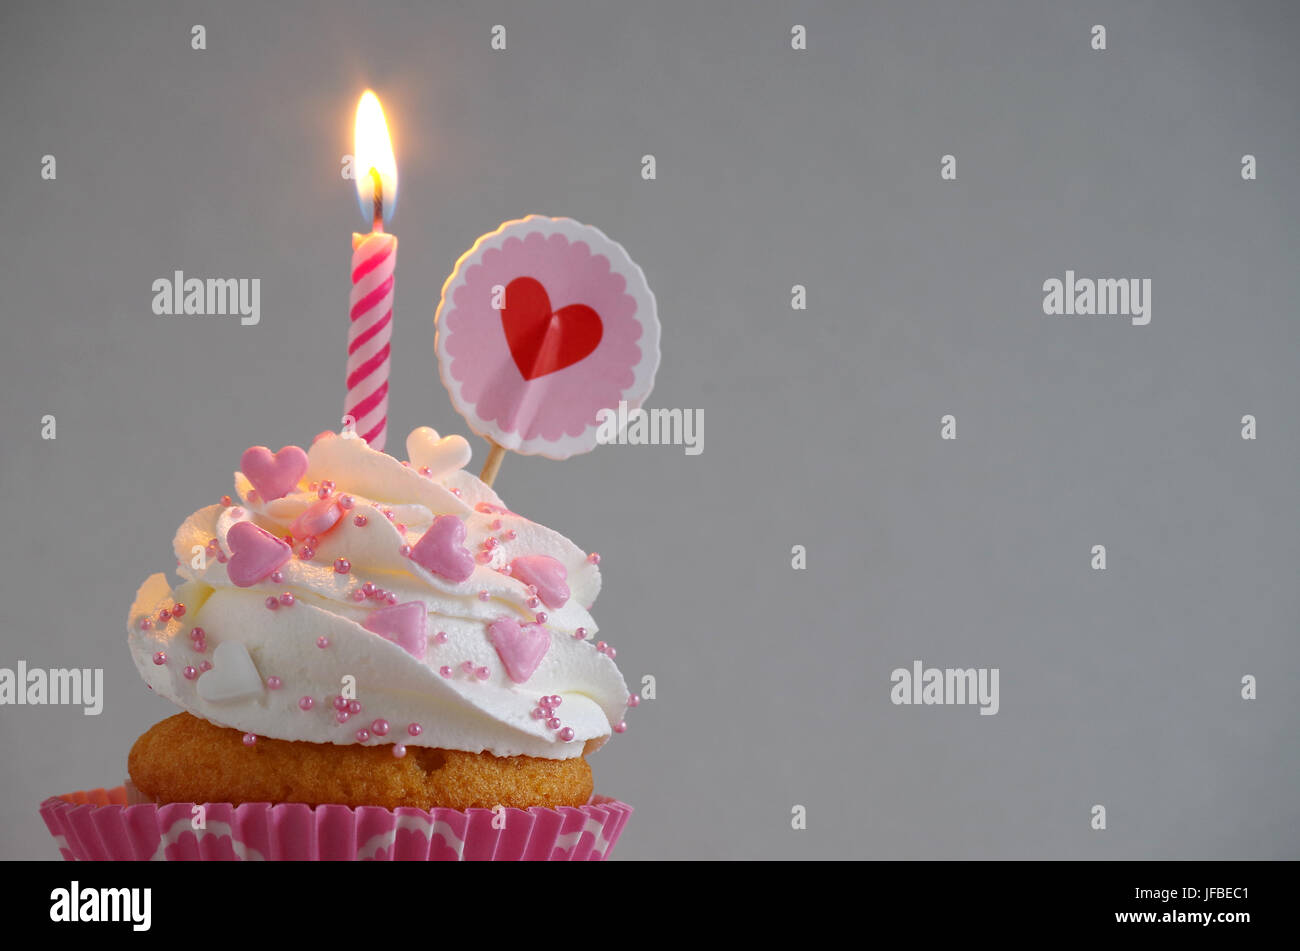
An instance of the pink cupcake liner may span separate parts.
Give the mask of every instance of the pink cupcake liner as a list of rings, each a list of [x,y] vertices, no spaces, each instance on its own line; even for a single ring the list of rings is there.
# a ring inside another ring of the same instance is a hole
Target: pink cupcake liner
[[[506,809],[503,823],[491,809],[420,809],[323,805],[250,803],[237,806],[227,803],[206,803],[203,829],[193,829],[193,803],[133,803],[126,786],[54,796],[44,801],[39,810],[63,857],[68,860],[214,861],[229,860],[267,860],[570,861],[607,859],[633,810],[625,803],[598,795],[583,807]]]

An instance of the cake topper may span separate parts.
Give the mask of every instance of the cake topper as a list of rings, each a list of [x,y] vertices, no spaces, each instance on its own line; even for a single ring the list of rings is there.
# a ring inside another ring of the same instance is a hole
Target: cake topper
[[[594,227],[569,219],[534,215],[505,223],[480,239],[458,261],[444,285],[436,316],[436,348],[441,379],[469,427],[493,444],[481,478],[491,485],[507,449],[561,460],[596,447],[600,411],[639,407],[650,393],[659,361],[659,328],[655,299],[641,270],[621,246]]]

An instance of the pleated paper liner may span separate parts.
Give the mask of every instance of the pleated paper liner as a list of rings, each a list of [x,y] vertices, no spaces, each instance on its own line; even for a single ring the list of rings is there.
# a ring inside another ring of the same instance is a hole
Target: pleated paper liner
[[[262,860],[569,861],[607,859],[633,810],[625,803],[598,795],[583,807],[505,809],[503,822],[491,809],[420,809],[296,804],[206,803],[202,829],[194,829],[193,803],[130,803],[133,797],[125,786],[55,796],[44,801],[39,810],[63,857],[69,860],[149,860],[182,861]]]

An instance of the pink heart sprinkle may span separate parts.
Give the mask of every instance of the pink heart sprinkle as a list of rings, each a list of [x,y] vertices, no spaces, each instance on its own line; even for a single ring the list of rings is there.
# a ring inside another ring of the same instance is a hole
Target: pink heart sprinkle
[[[240,469],[265,501],[269,501],[281,498],[293,491],[308,468],[308,455],[299,447],[290,445],[273,454],[267,447],[257,446],[247,449],[241,456]]]
[[[413,601],[373,610],[361,623],[364,628],[397,644],[417,659],[423,660],[427,649],[427,609],[423,602]]]
[[[333,498],[326,498],[313,503],[305,509],[291,525],[290,532],[295,538],[303,539],[324,534],[334,527],[342,516],[342,510]]]
[[[549,649],[551,642],[550,632],[541,624],[533,623],[520,624],[511,618],[500,618],[489,625],[487,633],[511,680],[516,683],[525,683],[537,669]]]
[[[456,583],[466,581],[472,575],[474,568],[473,558],[463,544],[466,534],[465,523],[456,515],[439,515],[428,530],[411,549],[410,558],[429,571]]]
[[[550,609],[560,609],[570,597],[570,592],[567,582],[567,570],[557,559],[544,555],[528,555],[515,558],[510,564],[512,576],[527,585],[536,586],[539,599]]]
[[[283,541],[250,522],[239,522],[232,526],[226,536],[226,543],[231,553],[226,565],[229,579],[238,587],[249,587],[257,583],[287,562],[291,556],[291,547]]]

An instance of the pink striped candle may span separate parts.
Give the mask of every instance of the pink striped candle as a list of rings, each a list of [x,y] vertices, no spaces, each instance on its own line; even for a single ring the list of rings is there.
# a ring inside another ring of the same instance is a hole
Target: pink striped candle
[[[352,285],[350,296],[350,325],[348,346],[345,415],[352,418],[354,430],[374,449],[383,450],[386,440],[390,353],[392,326],[394,276],[397,242],[396,237],[378,230],[368,235],[353,234]]]
[[[397,192],[397,170],[387,126],[378,98],[368,89],[362,96],[356,113],[353,170],[362,214],[372,213],[372,231],[369,235],[354,234],[351,267],[350,321],[344,423],[374,449],[383,450],[386,440],[394,281],[397,239],[384,231],[384,223],[391,214]]]

